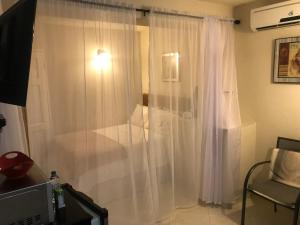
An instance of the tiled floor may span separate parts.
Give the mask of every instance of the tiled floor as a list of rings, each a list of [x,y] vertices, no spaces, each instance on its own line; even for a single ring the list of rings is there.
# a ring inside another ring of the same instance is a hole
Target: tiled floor
[[[163,221],[157,224],[160,225],[236,225],[240,224],[241,207],[241,203],[237,203],[232,209],[223,209],[214,207],[210,207],[196,206],[192,208],[188,209],[180,209],[176,210],[172,216],[168,221]],[[248,201],[246,214],[246,218],[245,225],[287,225],[292,224],[292,211],[281,207],[278,207],[277,213],[274,213],[272,203],[268,202],[257,197],[252,197]]]

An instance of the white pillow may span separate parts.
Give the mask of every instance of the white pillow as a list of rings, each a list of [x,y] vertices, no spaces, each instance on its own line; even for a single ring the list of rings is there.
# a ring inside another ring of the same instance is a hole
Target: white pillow
[[[158,108],[153,108],[151,109],[152,129],[156,131],[154,132],[159,132],[160,134],[164,134],[168,135],[171,131],[171,124],[173,116],[173,115],[170,111],[164,110],[162,110]]]
[[[149,129],[148,111],[148,107],[137,104],[134,111],[133,112],[131,116],[131,124],[141,127],[143,127],[147,129]]]
[[[300,153],[298,152],[281,149],[275,148],[272,153],[271,160],[270,171],[270,175],[269,173],[270,178],[278,182],[286,184],[295,187],[300,188]]]

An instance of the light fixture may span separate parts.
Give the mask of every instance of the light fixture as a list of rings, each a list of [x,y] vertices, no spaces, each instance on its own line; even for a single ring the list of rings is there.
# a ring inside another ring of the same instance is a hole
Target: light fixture
[[[98,70],[106,70],[110,67],[111,61],[111,54],[108,52],[102,49],[98,49],[97,52],[97,53],[93,61],[94,67]]]

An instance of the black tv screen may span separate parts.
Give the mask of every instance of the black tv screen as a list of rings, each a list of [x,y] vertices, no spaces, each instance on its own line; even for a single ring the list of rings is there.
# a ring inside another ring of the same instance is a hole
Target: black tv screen
[[[0,102],[16,105],[25,106],[26,104],[27,93],[29,76],[31,55],[33,36],[33,30],[36,8],[36,0],[20,0],[0,16]]]

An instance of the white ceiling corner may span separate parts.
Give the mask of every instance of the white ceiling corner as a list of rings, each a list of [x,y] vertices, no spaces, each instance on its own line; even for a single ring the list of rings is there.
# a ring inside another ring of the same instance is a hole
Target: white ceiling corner
[[[208,2],[213,2],[218,3],[225,4],[233,6],[235,6],[243,4],[250,2],[252,2],[255,0],[211,0]]]

